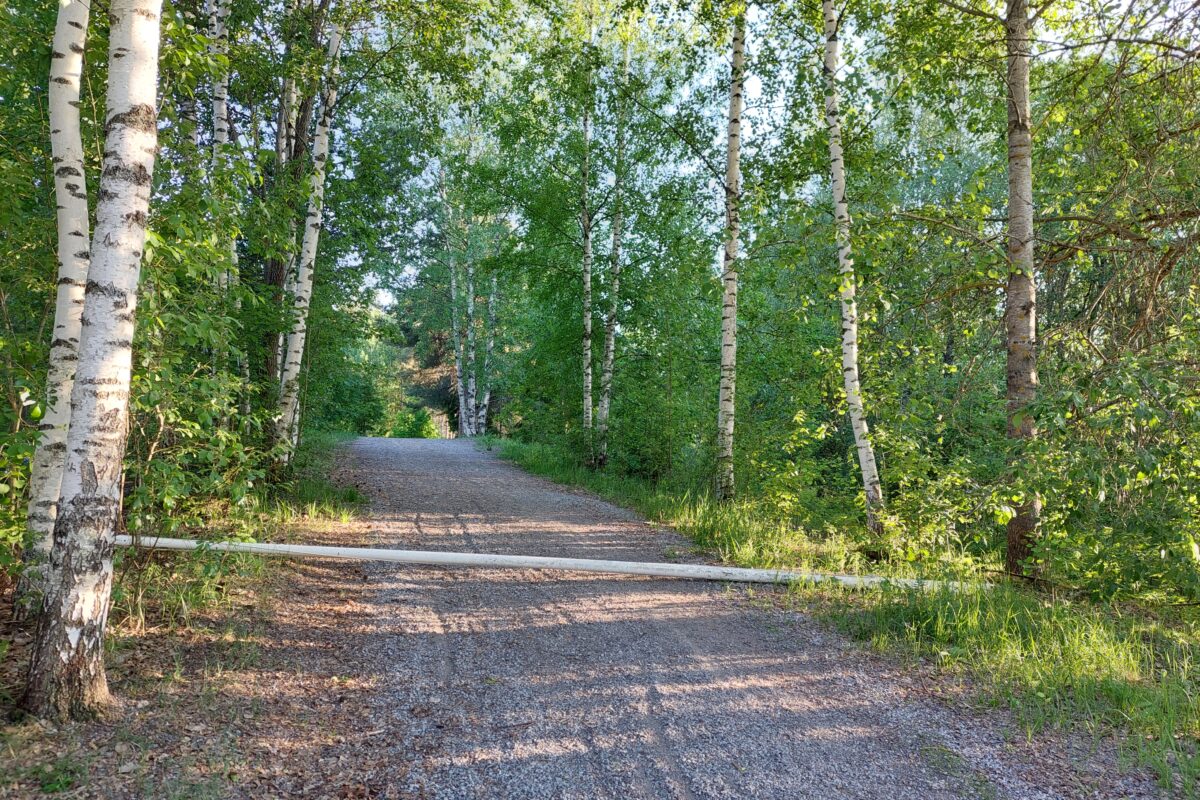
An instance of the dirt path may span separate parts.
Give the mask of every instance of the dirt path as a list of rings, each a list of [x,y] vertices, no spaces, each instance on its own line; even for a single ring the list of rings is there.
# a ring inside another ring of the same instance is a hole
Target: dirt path
[[[125,705],[106,723],[9,738],[9,763],[49,760],[72,746],[70,760],[88,775],[71,797],[556,798],[1026,798],[1157,797],[1152,782],[1117,771],[1111,749],[1047,738],[1007,740],[1004,714],[981,716],[931,700],[922,679],[865,655],[801,615],[746,601],[741,590],[710,583],[531,571],[451,569],[308,561],[278,567],[286,582],[261,620],[228,634],[220,627],[175,658],[174,674],[152,661],[116,666],[114,686]],[[688,546],[680,537],[601,500],[531,476],[464,441],[359,439],[342,450],[334,479],[357,486],[372,502],[362,518],[303,534],[308,541],[354,545],[659,561]],[[0,796],[30,797],[28,774]]]
[[[369,566],[368,620],[356,645],[358,678],[373,682],[363,722],[388,744],[372,748],[397,768],[396,793],[440,797],[907,798],[1121,796],[1154,792],[1136,780],[1117,786],[1099,753],[1066,754],[1047,744],[1009,746],[996,726],[920,699],[911,681],[866,658],[798,615],[754,607],[729,588],[705,583],[526,571],[422,569]],[[679,537],[610,504],[532,477],[463,441],[359,439],[345,451],[339,478],[357,485],[372,501],[358,538],[379,546],[654,561],[686,546]]]

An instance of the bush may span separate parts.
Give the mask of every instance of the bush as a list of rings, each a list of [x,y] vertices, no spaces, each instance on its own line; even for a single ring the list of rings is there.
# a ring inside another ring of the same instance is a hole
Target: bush
[[[395,414],[385,435],[395,438],[421,438],[432,439],[439,438],[439,433],[428,410],[423,407],[410,408],[405,407]]]

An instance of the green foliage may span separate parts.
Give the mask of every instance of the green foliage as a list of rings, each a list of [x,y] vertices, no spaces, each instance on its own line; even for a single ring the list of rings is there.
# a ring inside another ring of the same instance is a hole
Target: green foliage
[[[36,781],[39,789],[46,794],[55,794],[67,791],[76,787],[86,776],[86,765],[71,755],[64,755],[50,763],[30,767],[28,777]]]
[[[1164,787],[1176,784],[1187,794],[1195,794],[1200,776],[1200,708],[1194,700],[1200,687],[1200,636],[1194,624],[1167,623],[1146,615],[1130,615],[1119,607],[1098,607],[1059,597],[1046,597],[1005,585],[959,591],[885,591],[879,594],[836,597],[801,589],[800,596],[817,599],[821,613],[847,633],[887,650],[898,650],[935,661],[943,669],[968,673],[991,701],[1010,706],[1029,729],[1083,720],[1096,731],[1126,730],[1131,733],[1124,745],[1142,763],[1153,767]]]
[[[401,438],[439,438],[439,433],[428,410],[422,406],[414,408],[403,408],[393,416],[387,432],[387,436]]]

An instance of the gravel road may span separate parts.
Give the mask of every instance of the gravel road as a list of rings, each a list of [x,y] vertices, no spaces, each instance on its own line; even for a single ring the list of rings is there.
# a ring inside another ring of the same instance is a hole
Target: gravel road
[[[977,714],[930,698],[923,679],[863,653],[802,615],[747,601],[743,589],[710,583],[587,574],[342,564],[321,566],[322,573],[341,576],[353,569],[363,588],[344,624],[327,620],[323,659],[344,672],[343,683],[354,688],[356,740],[335,759],[346,765],[366,759],[376,766],[371,782],[379,796],[461,798],[956,798],[1154,797],[1157,792],[1140,776],[1117,772],[1111,746],[1056,737],[1024,738],[1000,712]],[[650,561],[664,560],[688,545],[681,537],[604,501],[526,474],[466,441],[360,439],[343,448],[335,477],[371,498],[365,517],[334,529],[331,541],[387,547]]]

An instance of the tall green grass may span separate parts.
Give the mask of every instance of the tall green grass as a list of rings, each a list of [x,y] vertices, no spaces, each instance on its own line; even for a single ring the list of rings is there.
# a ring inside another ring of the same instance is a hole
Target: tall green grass
[[[930,661],[946,671],[968,675],[980,701],[1010,708],[1028,733],[1049,726],[1084,728],[1097,734],[1117,733],[1130,760],[1154,770],[1161,784],[1194,798],[1200,789],[1200,642],[1195,617],[1177,609],[1159,616],[1146,609],[1102,606],[1071,597],[1044,594],[1008,584],[986,587],[978,573],[960,572],[946,576],[976,584],[966,591],[850,591],[822,586],[795,586],[785,601],[798,603],[847,634],[893,654]],[[811,536],[779,519],[772,509],[752,499],[730,504],[715,503],[705,492],[683,487],[656,486],[638,478],[589,469],[560,447],[494,439],[487,444],[528,471],[562,483],[584,487],[687,535],[698,547],[738,566],[793,568],[854,573],[881,569],[859,555],[848,536]]]
[[[195,612],[216,607],[259,579],[267,569],[262,556],[225,553],[202,549],[185,552],[125,548],[115,558],[116,579],[113,590],[113,619],[125,632],[136,633],[151,625],[172,628],[187,625]],[[207,522],[200,527],[181,530],[178,535],[208,541],[228,540],[259,541],[277,539],[287,534],[297,523],[346,522],[354,517],[364,498],[353,488],[335,486],[328,478],[337,447],[355,434],[317,431],[308,433],[293,457],[286,479],[235,506],[215,506],[201,515]]]
[[[1002,583],[987,589],[980,585],[961,591],[906,591],[891,589],[866,594],[797,589],[795,596],[843,631],[880,649],[931,661],[946,671],[967,674],[982,700],[1011,708],[1028,733],[1049,726],[1078,725],[1097,734],[1124,733],[1124,752],[1137,762],[1153,769],[1164,786],[1174,785],[1189,797],[1197,794],[1200,771],[1200,647],[1193,629],[1178,620],[1172,624],[1152,616],[1065,597],[1047,596]]]

